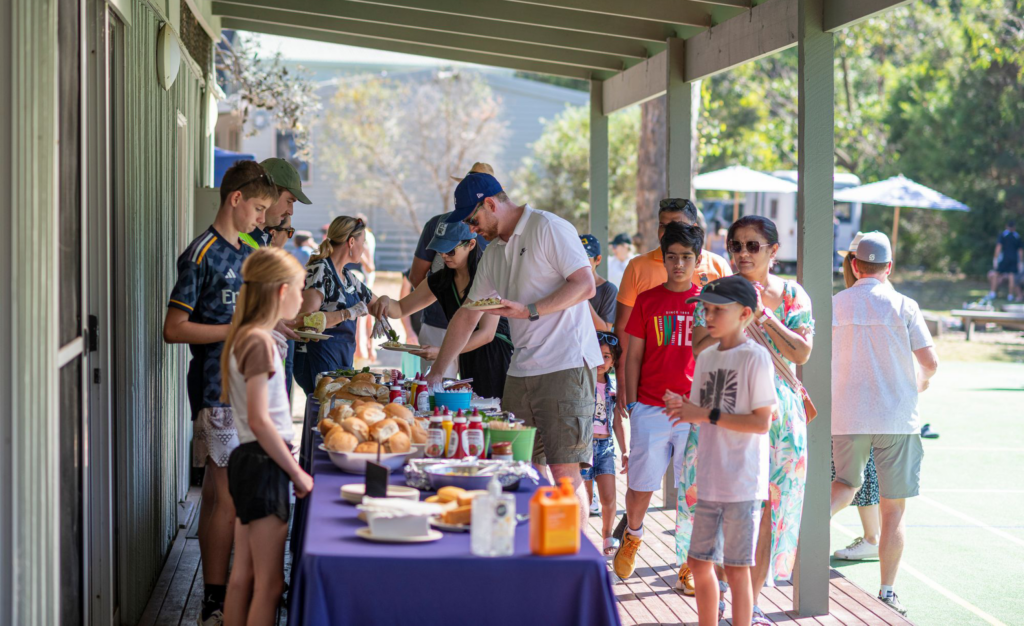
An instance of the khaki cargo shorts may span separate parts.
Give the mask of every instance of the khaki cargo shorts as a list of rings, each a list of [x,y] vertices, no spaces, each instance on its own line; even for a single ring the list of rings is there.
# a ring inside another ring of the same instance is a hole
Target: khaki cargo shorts
[[[888,499],[902,499],[919,495],[921,465],[923,458],[923,448],[919,434],[906,435],[892,434],[860,434],[856,435],[832,435],[833,456],[836,475],[835,480],[852,488],[859,489],[863,482],[863,473],[873,448],[878,479],[880,497]]]
[[[585,469],[590,467],[592,456],[593,420],[596,402],[596,369],[581,367],[537,376],[517,377],[507,376],[502,402],[503,409],[524,420],[526,425],[537,428],[533,454],[533,462],[542,465],[579,463]]]

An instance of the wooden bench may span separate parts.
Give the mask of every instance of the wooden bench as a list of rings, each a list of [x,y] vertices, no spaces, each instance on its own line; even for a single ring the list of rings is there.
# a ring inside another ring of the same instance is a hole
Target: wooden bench
[[[1000,312],[977,310],[954,310],[950,313],[954,316],[962,319],[966,329],[966,339],[970,341],[976,322],[989,323],[993,323],[1010,328],[1024,330],[1024,313]]]

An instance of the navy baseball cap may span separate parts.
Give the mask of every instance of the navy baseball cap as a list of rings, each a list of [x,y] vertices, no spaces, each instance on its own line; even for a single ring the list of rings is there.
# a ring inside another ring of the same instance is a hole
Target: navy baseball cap
[[[687,303],[702,302],[717,305],[724,305],[736,302],[753,310],[757,309],[757,294],[755,289],[749,281],[739,275],[732,275],[717,279],[707,284],[698,296],[687,299]]]
[[[595,258],[601,255],[601,244],[594,235],[588,234],[579,236],[589,258]]]
[[[611,246],[617,246],[627,244],[632,244],[632,240],[628,235],[624,233],[620,233],[614,237],[614,238],[610,243]]]
[[[494,176],[486,173],[471,172],[459,183],[454,192],[455,210],[444,220],[449,224],[459,222],[469,217],[478,204],[486,198],[491,197],[503,192],[503,188]]]
[[[441,253],[450,253],[460,242],[475,238],[467,225],[460,222],[454,223],[449,223],[443,220],[439,220],[432,239],[427,247],[430,250]]]

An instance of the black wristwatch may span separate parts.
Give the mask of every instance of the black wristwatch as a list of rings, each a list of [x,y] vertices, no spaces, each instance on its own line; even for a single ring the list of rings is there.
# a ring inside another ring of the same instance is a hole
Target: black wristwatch
[[[716,425],[720,418],[721,413],[719,408],[711,408],[709,415],[709,424]]]
[[[532,322],[538,320],[540,316],[536,307],[536,304],[528,304],[527,307],[529,315],[528,319]]]

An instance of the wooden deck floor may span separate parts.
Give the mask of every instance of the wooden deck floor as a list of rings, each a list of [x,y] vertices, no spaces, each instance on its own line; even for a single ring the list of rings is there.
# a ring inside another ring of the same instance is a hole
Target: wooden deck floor
[[[624,625],[697,624],[696,601],[674,590],[676,576],[674,538],[675,511],[661,508],[660,493],[655,495],[645,523],[645,541],[639,552],[636,573],[626,582],[612,575],[621,619]],[[198,492],[189,495],[195,503],[192,514],[184,520],[139,626],[190,626],[196,624],[203,585],[197,531]],[[878,626],[912,623],[879,602],[873,595],[857,587],[833,569],[830,587],[831,613],[826,616],[800,618],[792,612],[792,588],[789,584],[764,590],[760,606],[775,623],[790,626],[798,625],[845,626],[863,625]],[[600,547],[600,518],[592,517],[586,535]],[[624,511],[625,480],[620,474],[617,493],[618,515]],[[287,611],[283,607],[279,612],[277,624],[287,625]],[[290,551],[286,551],[286,581],[290,576]],[[731,607],[727,606],[725,623],[730,624]]]

